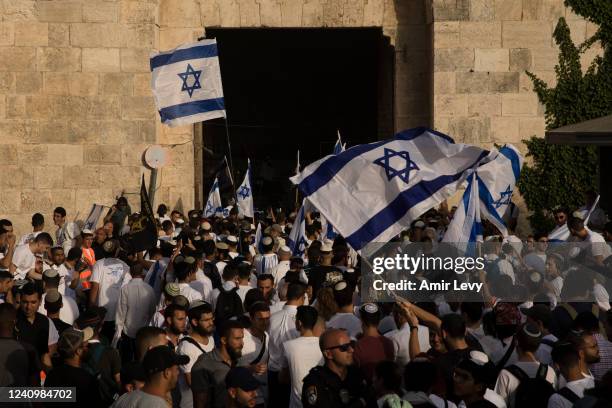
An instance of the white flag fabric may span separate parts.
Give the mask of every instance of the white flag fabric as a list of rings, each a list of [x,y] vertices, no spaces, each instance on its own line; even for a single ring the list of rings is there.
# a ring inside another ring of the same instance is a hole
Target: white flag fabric
[[[333,240],[336,238],[337,234],[333,227],[333,225],[329,222],[328,222],[323,216],[321,220],[322,226],[322,236],[328,239]],[[345,149],[345,145],[342,144],[341,137],[338,130],[338,139],[335,145],[333,150],[333,154],[336,155],[342,153]]]
[[[288,239],[288,245],[291,249],[294,256],[299,256],[303,257],[307,246],[307,238],[305,228],[306,224],[305,213],[313,209],[312,205],[306,200],[304,200],[297,214]]]
[[[548,236],[549,242],[564,242],[568,240],[570,236],[570,232],[567,226],[567,222],[561,226],[554,229]],[[592,213],[596,207],[598,203],[600,196],[598,195],[593,205],[585,216],[584,223],[585,228],[587,228],[588,221]]]
[[[206,39],[193,43],[185,44],[167,52],[152,54],[150,60],[150,67],[152,74],[152,90],[162,123],[172,127],[190,124],[221,117],[225,117],[225,110],[221,77],[216,39]]]
[[[454,193],[467,176],[467,170],[474,168],[490,153],[479,147],[456,143],[447,135],[424,128],[416,128],[401,132],[395,138],[368,144],[354,146],[337,155],[330,155],[308,166],[299,174],[291,178],[303,194],[350,244],[356,251],[372,241],[387,242],[408,226],[413,220]]]
[[[104,210],[104,206],[97,204],[93,204],[90,212],[84,224],[83,229],[95,230],[95,229],[102,214]]]
[[[237,197],[237,204],[240,212],[242,212],[245,216],[253,218],[254,216],[254,212],[253,197],[251,185],[251,169],[250,160],[248,160],[247,170],[244,179],[242,183],[239,187],[236,193]]]
[[[214,216],[218,212],[223,212],[223,209],[221,201],[219,186],[218,178],[216,177],[211,188],[206,204],[204,211],[204,217],[210,217]]]
[[[476,171],[470,177],[465,191],[443,238],[441,242],[446,242],[459,244],[458,249],[465,252],[468,243],[479,242],[483,242],[482,224],[480,212],[479,188]]]

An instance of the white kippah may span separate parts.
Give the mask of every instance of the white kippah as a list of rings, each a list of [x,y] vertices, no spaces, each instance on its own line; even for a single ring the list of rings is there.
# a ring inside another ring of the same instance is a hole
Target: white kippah
[[[362,305],[361,309],[365,312],[371,314],[377,313],[379,309],[377,305],[373,303],[367,303],[363,305]]]
[[[268,236],[267,236],[262,240],[262,244],[267,246],[272,244],[273,242],[272,238]]]
[[[489,362],[489,360],[488,355],[480,351],[474,350],[470,352],[469,357],[472,362],[480,366],[481,366]]]
[[[340,281],[334,286],[334,290],[336,291],[340,291],[343,290],[347,287],[347,283],[344,281]]]
[[[523,332],[529,336],[532,337],[536,338],[541,336],[541,332],[540,331],[536,329],[536,331],[530,331],[529,327],[528,329],[528,324],[525,324],[523,327]],[[534,329],[536,328],[532,326]]]

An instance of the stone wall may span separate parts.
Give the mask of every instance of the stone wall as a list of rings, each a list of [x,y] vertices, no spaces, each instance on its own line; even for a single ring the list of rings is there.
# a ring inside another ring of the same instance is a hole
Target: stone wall
[[[554,87],[555,79],[554,67],[558,60],[558,49],[551,36],[560,17],[566,17],[574,42],[582,42],[594,33],[596,27],[564,7],[562,0],[433,0],[434,26],[434,127],[454,136],[460,141],[490,146],[494,143],[512,143],[524,151],[525,147],[520,141],[534,135],[543,137],[545,128],[543,108],[532,91],[532,84],[524,71],[529,70]],[[587,66],[600,49],[595,47],[583,57],[583,66]]]

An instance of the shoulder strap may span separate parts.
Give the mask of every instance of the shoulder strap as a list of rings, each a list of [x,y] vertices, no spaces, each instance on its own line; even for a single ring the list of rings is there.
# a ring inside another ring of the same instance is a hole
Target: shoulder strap
[[[572,320],[575,320],[577,313],[574,307],[569,304],[564,302],[559,305],[561,307],[569,314]]]
[[[529,379],[529,376],[519,367],[515,365],[511,365],[505,368],[508,371],[521,382],[525,380]]]
[[[541,363],[540,364],[537,371],[535,379],[536,378],[542,379],[546,380],[546,378],[548,371],[548,365]]]
[[[205,353],[205,352],[198,342],[193,339],[193,338],[186,336],[187,337],[183,337],[179,342],[179,344],[185,341],[193,345],[198,348],[201,352]]]
[[[557,392],[557,393],[572,403],[572,404],[578,401],[580,398],[577,394],[567,387],[564,387]]]
[[[499,370],[503,369],[506,363],[507,363],[511,356],[514,350],[515,346],[515,342],[514,337],[513,337],[509,346],[503,357],[501,359],[497,364],[497,369]]]
[[[250,365],[254,365],[259,363],[263,357],[264,353],[265,355],[266,347],[266,342],[268,334],[265,331],[264,333],[264,338],[262,343],[262,347],[258,355],[250,364]]]
[[[542,339],[541,341],[541,345],[542,344],[552,347],[557,343],[551,339]]]

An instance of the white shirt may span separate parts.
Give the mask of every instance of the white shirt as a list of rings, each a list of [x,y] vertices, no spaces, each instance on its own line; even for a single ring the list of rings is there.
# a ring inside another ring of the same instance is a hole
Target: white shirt
[[[290,261],[280,261],[271,271],[271,273],[274,278],[274,285],[277,287],[281,279],[283,279],[287,272],[290,268]]]
[[[108,310],[104,321],[111,321],[115,319],[117,302],[119,298],[120,288],[131,280],[131,276],[129,273],[129,266],[124,262],[115,258],[103,258],[95,263],[92,270],[91,282],[95,282],[99,284],[99,289],[97,301],[97,306],[105,307]]]
[[[351,339],[356,339],[358,334],[362,332],[361,321],[352,313],[335,313],[326,324],[326,328],[338,328],[347,330],[348,334]]]
[[[498,262],[498,266],[500,274],[508,275],[511,279],[513,284],[515,283],[515,276],[514,269],[512,265],[508,260],[504,259],[500,259]]]
[[[546,255],[545,253],[531,252],[524,257],[524,263],[528,266],[543,274],[545,273],[545,269]]]
[[[211,296],[213,289],[211,280],[204,273],[202,269],[198,268],[196,272],[195,281],[190,282],[190,286],[196,290],[201,294],[203,300],[211,304]]]
[[[258,254],[255,258],[253,263],[256,269],[257,275],[266,274],[271,274],[274,267],[278,266],[278,256],[274,253],[269,254]]]
[[[15,248],[12,260],[12,264],[16,266],[16,271],[14,279],[25,279],[28,272],[35,267],[36,257],[34,253],[30,250],[29,243],[24,245],[18,246]]]
[[[268,369],[271,371],[279,372],[281,370],[282,354],[282,347],[283,343],[299,336],[299,333],[296,328],[295,323],[295,319],[297,312],[297,306],[289,305],[284,305],[283,309],[272,314],[270,320],[270,327],[269,332],[270,336],[269,343],[269,356],[270,354]]]
[[[503,369],[498,376],[494,391],[501,396],[506,402],[509,407],[514,407],[514,401],[516,389],[520,383],[519,380],[506,369]],[[515,365],[522,369],[530,378],[535,378],[540,362],[528,362],[516,361]],[[546,376],[546,380],[554,386],[556,385],[557,379],[555,371],[549,366]]]
[[[137,331],[142,327],[146,326],[155,312],[156,300],[154,290],[140,278],[133,279],[120,289],[115,320],[118,333],[124,332],[128,337],[135,339]]]
[[[199,357],[203,352],[199,348],[187,341],[184,340],[179,342],[177,349],[177,354],[188,356],[190,360],[187,364],[179,366],[179,380],[178,378],[179,389],[181,393],[181,397],[180,408],[189,408],[193,407],[193,396],[191,388],[187,384],[185,376],[186,373],[190,373],[193,366]],[[202,349],[207,353],[214,349],[214,340],[212,336],[208,338],[208,343],[205,345],[201,343],[197,342]]]
[[[181,282],[183,283],[178,283],[179,289],[179,294],[187,298],[190,304],[194,301],[197,300],[202,300],[202,294],[196,290],[192,287],[191,287],[189,283]]]
[[[552,366],[553,362],[551,356],[552,346],[541,342],[535,354],[536,359],[540,362],[548,365]],[[541,339],[544,340],[548,340],[553,342],[557,342],[558,338],[552,334],[548,334]]]
[[[607,258],[612,255],[612,250],[605,240],[602,235],[596,232],[587,229],[588,235],[584,241],[590,243],[590,249],[592,257],[602,256],[603,260]]]
[[[62,296],[62,307],[59,312],[59,318],[67,324],[72,325],[79,315],[79,310],[75,300],[71,298],[66,296]],[[46,316],[46,310],[44,306],[45,301],[46,293],[42,294],[41,302],[39,307],[38,312]]]
[[[76,239],[80,232],[78,226],[73,222],[65,222],[62,227],[58,228],[56,231],[56,245],[62,246],[66,255],[67,255],[70,249],[76,246]]]
[[[283,368],[288,368],[291,380],[290,408],[302,408],[301,400],[303,381],[304,378],[309,372],[313,368],[324,363],[323,357],[319,347],[319,337],[299,337],[292,340],[286,341],[283,345],[283,350],[281,364]]]
[[[55,325],[51,319],[47,317],[49,326],[48,335],[48,345],[52,345],[57,343],[59,339],[59,334],[55,326]]]
[[[245,297],[249,290],[253,289],[253,287],[249,285],[239,285],[238,288],[237,292],[238,294],[241,299],[242,303],[244,303]]]
[[[239,366],[247,367],[258,357],[262,350],[262,348],[265,342],[264,353],[258,363],[267,363],[269,359],[269,335],[265,333],[264,343],[258,338],[252,335],[248,329],[244,329],[244,334],[242,354],[236,365]],[[262,404],[268,399],[267,376],[267,371],[261,375],[253,374],[260,384],[256,399],[257,404]]]
[[[594,388],[595,383],[593,378],[588,376],[582,379],[568,382],[565,386],[575,393],[578,397],[582,398],[584,395],[584,391],[588,389]],[[574,404],[558,393],[554,393],[550,398],[548,402],[548,408],[571,408]]]
[[[64,296],[71,297],[72,299],[76,299],[76,295],[74,290],[69,287],[74,273],[74,269],[67,267],[64,263],[56,269],[60,278],[59,286],[58,287],[58,291]]]
[[[386,333],[385,336],[393,341],[395,353],[395,361],[399,366],[404,366],[410,362],[409,346],[410,332],[410,328],[409,323],[405,323],[398,331],[397,329]],[[420,349],[421,352],[426,352],[430,349],[429,336],[429,330],[426,326],[420,325],[418,327],[418,337]]]
[[[32,241],[37,236],[42,232],[40,231],[36,231],[38,232],[31,232],[23,235],[19,240],[16,245],[18,246],[26,244]]]

